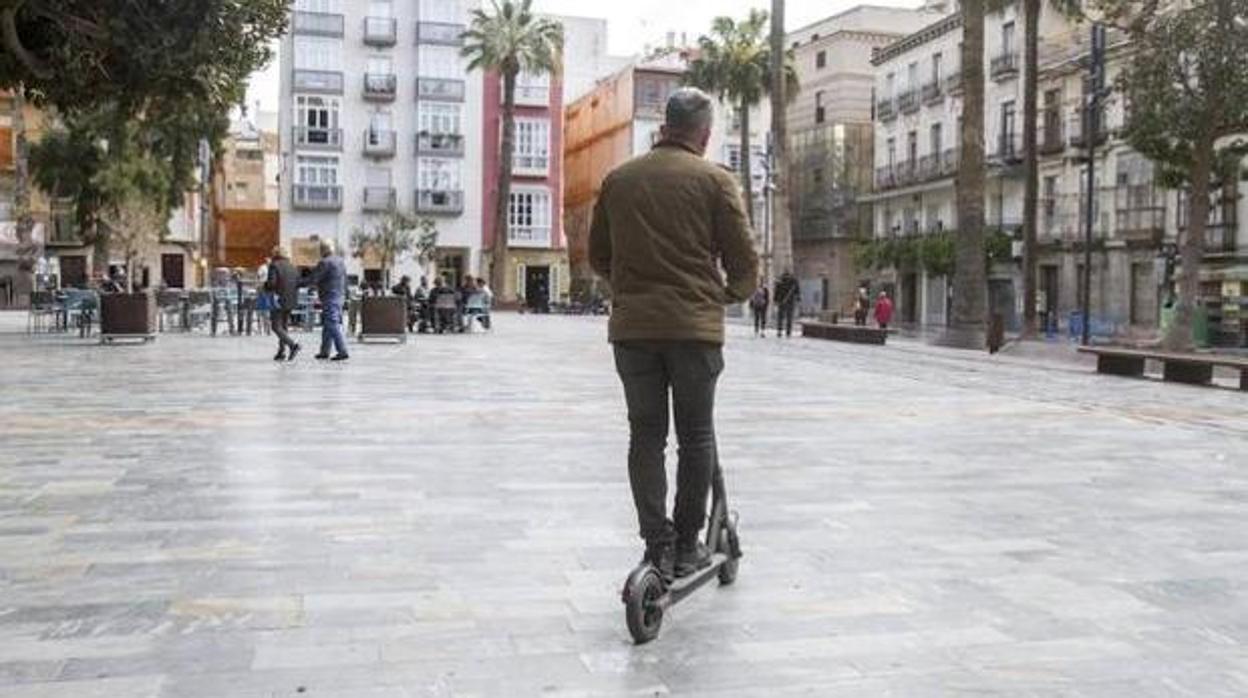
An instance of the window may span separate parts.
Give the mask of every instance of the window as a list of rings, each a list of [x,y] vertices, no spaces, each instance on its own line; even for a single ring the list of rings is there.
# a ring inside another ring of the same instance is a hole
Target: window
[[[342,40],[338,38],[298,35],[294,39],[295,70],[310,70],[342,72]]]
[[[461,105],[457,104],[430,102],[423,101],[418,104],[418,125],[419,131],[434,134],[461,134]]]
[[[1002,25],[1002,51],[1005,55],[1014,52],[1014,35],[1015,23],[1011,21]]]
[[[368,167],[365,172],[366,186],[372,188],[388,188],[392,186],[392,174],[390,169],[386,168]]]
[[[886,84],[885,99],[891,99],[895,97],[895,74],[890,72],[886,77]]]
[[[824,91],[816,91],[815,96],[815,123],[820,124],[824,122],[825,118],[825,112],[823,102]]]
[[[1010,100],[1002,103],[1001,112],[1001,125],[1000,138],[1002,139],[1003,149],[1007,143],[1012,143],[1016,116],[1014,100]]]
[[[938,156],[942,153],[943,147],[943,141],[942,124],[935,123],[930,126],[930,153],[934,156]]]
[[[459,11],[458,0],[419,0],[419,20],[425,22],[462,23],[463,19]]]
[[[299,155],[296,160],[296,184],[306,186],[336,186],[338,182],[339,158],[332,156],[309,156]]]
[[[386,56],[370,56],[367,60],[367,73],[373,75],[391,75],[394,73],[392,60]]]
[[[367,145],[377,147],[391,145],[390,141],[393,123],[391,112],[379,110],[369,114],[369,125],[367,135]]]
[[[532,173],[544,173],[548,170],[549,156],[550,128],[549,119],[531,118],[517,118],[515,138],[515,169],[523,174]]]
[[[942,77],[942,53],[938,52],[932,55],[932,66],[931,79],[934,84],[939,84]]]
[[[418,50],[418,74],[422,77],[442,79],[463,79],[464,72],[460,66],[457,48],[451,46],[429,45],[419,45]]]
[[[509,237],[513,242],[549,243],[551,224],[551,197],[548,189],[541,187],[520,187],[513,190],[510,195],[508,215]]]
[[[432,158],[418,158],[419,189],[442,192],[455,192],[461,190],[461,181],[460,160],[456,159]]]
[[[726,147],[726,157],[728,168],[734,172],[740,172],[741,168],[741,160],[740,156],[741,152],[739,146],[735,144],[728,144]]]
[[[341,14],[341,4],[340,0],[295,0],[294,7],[295,11],[308,12],[313,12],[335,14]]]
[[[296,113],[297,123],[303,131],[303,141],[309,144],[334,145],[339,127],[339,100],[335,98],[308,95],[306,96],[296,96]]]
[[[919,65],[917,61],[909,64],[908,69],[908,89],[917,89],[919,81]]]
[[[517,103],[526,104],[546,105],[549,101],[550,79],[549,74],[543,73],[538,74],[522,72],[517,75],[515,98]],[[665,103],[666,95],[660,96],[660,101]]]
[[[907,136],[907,149],[908,159],[910,167],[914,167],[918,158],[918,140],[917,131],[910,131]]]
[[[816,61],[815,61],[817,69],[822,69],[826,67],[826,51],[820,50],[816,55]]]
[[[368,16],[378,18],[389,18],[393,17],[393,5],[391,0],[369,0],[369,11]]]
[[[887,164],[890,168],[894,166],[895,160],[895,139],[891,137],[887,139],[886,155],[887,153]]]

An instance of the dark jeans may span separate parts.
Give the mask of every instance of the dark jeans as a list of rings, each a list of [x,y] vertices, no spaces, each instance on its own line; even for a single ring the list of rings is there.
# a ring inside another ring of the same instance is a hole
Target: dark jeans
[[[287,347],[294,348],[298,344],[291,339],[288,333],[288,328],[291,311],[289,310],[278,309],[270,311],[270,323],[273,331],[277,336],[279,340],[279,351],[285,351]]]
[[[342,326],[342,305],[336,302],[323,305],[322,311],[322,335],[320,351],[320,355],[328,355],[331,342],[337,354],[346,356],[348,352]]]
[[[628,465],[630,482],[639,520],[641,537],[649,543],[666,543],[676,538],[695,539],[706,518],[706,502],[717,457],[714,423],[714,404],[717,379],[723,368],[722,348],[718,345],[689,341],[618,342],[614,346],[616,366],[624,388],[630,426]],[[678,446],[677,489],[672,523],[666,516],[667,483],[664,457],[669,427],[669,394],[671,410],[674,414]]]
[[[791,337],[795,310],[795,305],[785,305],[783,304],[777,307],[777,337],[782,332]]]
[[[754,325],[754,331],[757,333],[765,332],[768,309],[768,306],[761,306],[761,307],[753,309]]]

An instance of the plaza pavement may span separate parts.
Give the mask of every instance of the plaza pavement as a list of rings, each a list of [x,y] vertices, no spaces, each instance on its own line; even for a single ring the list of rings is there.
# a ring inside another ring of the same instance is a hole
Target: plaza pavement
[[[1248,398],[1243,393],[1098,376],[1083,362],[966,354],[904,342],[877,347],[753,337],[733,326],[719,408],[721,452],[746,551],[735,587],[709,587],[670,612],[657,642],[634,648],[625,629],[618,589],[640,550],[624,472],[626,427],[602,318],[501,316],[491,335],[420,337],[405,346],[355,346],[350,364],[273,364],[268,339],[166,335],[150,346],[101,347],[69,338],[25,336],[20,315],[0,317],[0,694],[4,698],[388,698],[440,696],[1241,696],[1248,695]]]

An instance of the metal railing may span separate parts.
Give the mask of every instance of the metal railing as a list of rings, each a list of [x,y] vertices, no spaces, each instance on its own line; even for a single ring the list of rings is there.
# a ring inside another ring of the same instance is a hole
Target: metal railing
[[[896,116],[894,101],[890,98],[885,98],[877,101],[876,115],[879,120],[885,121],[890,120]]]
[[[397,76],[393,74],[377,73],[365,73],[363,84],[363,95],[365,99],[372,101],[394,101],[397,90]]]
[[[463,44],[462,34],[466,30],[464,25],[455,23],[433,22],[417,22],[417,42],[422,44],[458,46]]]
[[[425,77],[418,77],[416,81],[417,95],[418,99],[423,99],[441,101],[451,101],[460,102],[464,100],[465,92],[465,81],[461,79],[456,79]]]
[[[464,153],[464,138],[461,134],[422,132],[416,134],[416,155],[443,156],[451,156],[462,157]]]
[[[416,201],[415,210],[419,213],[444,214],[452,214],[463,213],[463,190],[439,190],[421,189],[416,191]]]
[[[310,210],[342,210],[342,187],[337,185],[307,185],[295,184],[293,188],[292,204],[294,208]]]
[[[922,101],[926,104],[932,104],[941,101],[944,96],[944,87],[940,80],[936,80],[923,85],[921,91],[921,95]]]
[[[898,110],[902,113],[912,113],[917,112],[920,106],[919,93],[917,89],[909,89],[901,93],[897,98]]]
[[[305,92],[314,92],[332,94],[343,94],[344,82],[343,73],[339,71],[307,70],[295,68],[293,76],[293,86],[296,91]]]
[[[364,134],[363,149],[364,155],[372,157],[392,157],[396,151],[397,133],[392,130],[367,129]]]
[[[1017,52],[1011,51],[1009,52],[1004,52],[992,58],[990,65],[990,77],[995,80],[1018,74],[1019,68],[1019,57]]]
[[[364,17],[363,39],[365,44],[382,47],[395,45],[397,41],[397,19],[389,17]]]
[[[293,129],[295,147],[299,149],[340,151],[342,147],[342,130],[336,128],[328,129],[305,127],[300,126]]]
[[[511,225],[508,231],[509,244],[517,246],[530,247],[542,247],[549,246],[551,241],[551,226],[527,226]]]

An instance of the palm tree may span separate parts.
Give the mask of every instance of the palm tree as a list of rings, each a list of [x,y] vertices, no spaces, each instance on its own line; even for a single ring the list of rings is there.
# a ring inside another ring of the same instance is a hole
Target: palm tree
[[[740,157],[742,181],[751,223],[753,219],[750,143],[750,108],[760,103],[763,97],[772,91],[772,50],[765,32],[768,22],[768,12],[755,9],[750,12],[748,18],[738,23],[729,17],[718,17],[713,20],[711,34],[699,37],[697,57],[690,62],[686,77],[686,83],[718,95],[721,101],[727,101],[737,109],[740,119]],[[791,63],[785,61],[786,96],[791,100],[797,90],[797,77]]]
[[[1024,25],[1024,82],[1023,142],[1025,175],[1023,221],[1023,258],[1022,262],[1024,315],[1022,332],[1024,336],[1030,336],[1036,331],[1037,271],[1036,261],[1038,200],[1039,195],[1037,138],[1038,118],[1038,35],[1041,0],[1023,0]]]
[[[958,226],[956,238],[956,273],[953,278],[952,314],[947,342],[965,348],[979,348],[983,337],[987,306],[986,263],[984,232],[984,28],[985,0],[962,0],[963,40],[961,51],[961,65],[964,95],[961,131],[960,162],[956,180],[956,199]]]
[[[775,267],[782,271],[792,270],[793,260],[789,198],[787,131],[787,80],[777,78],[784,72],[784,64],[787,56],[784,30],[785,0],[772,0],[770,43],[772,160],[774,183],[772,203],[772,218],[771,253]],[[769,277],[774,267],[769,262],[766,267]],[[767,278],[768,285],[772,279]]]
[[[33,276],[38,250],[32,238],[34,222],[31,212],[31,200],[29,144],[25,114],[26,104],[25,87],[19,84],[13,91],[13,105],[12,126],[15,137],[14,178],[14,203],[16,222],[16,233],[18,244],[18,266],[20,285],[19,293],[34,291]]]
[[[470,59],[469,70],[481,70],[499,73],[503,83],[502,124],[493,231],[491,283],[500,294],[505,289],[508,239],[508,212],[511,184],[515,135],[515,93],[517,78],[521,71],[531,74],[551,74],[557,72],[563,45],[563,29],[561,23],[535,15],[531,8],[532,0],[491,0],[491,11],[473,10],[470,28],[463,33],[464,45],[460,54]]]

